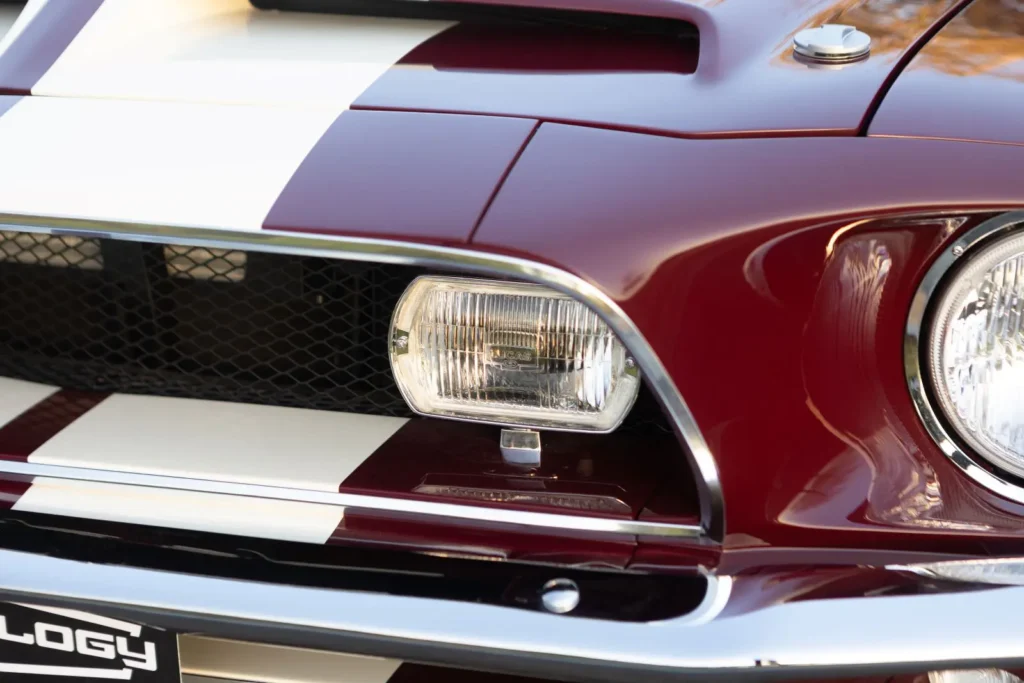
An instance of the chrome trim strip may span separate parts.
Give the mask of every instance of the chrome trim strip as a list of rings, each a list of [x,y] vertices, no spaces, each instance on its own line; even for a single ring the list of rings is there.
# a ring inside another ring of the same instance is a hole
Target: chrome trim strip
[[[261,644],[191,635],[179,635],[180,671],[183,675],[251,683],[323,683],[388,681],[400,664],[400,661],[300,648]]]
[[[976,482],[1001,496],[1019,503],[1024,503],[1024,488],[992,470],[992,466],[978,456],[961,448],[952,437],[929,398],[925,385],[920,350],[927,347],[928,340],[922,336],[931,299],[942,287],[946,274],[956,262],[970,255],[971,250],[986,242],[1024,226],[1024,210],[1003,214],[982,223],[963,234],[946,247],[926,273],[913,297],[908,317],[904,341],[904,362],[906,378],[914,406],[927,431],[942,451],[959,469]]]
[[[743,675],[765,677],[891,674],[912,670],[1008,665],[1024,661],[1024,626],[1018,616],[1024,605],[1024,587],[943,593],[797,601],[719,616],[728,599],[729,581],[712,577],[707,600],[692,615],[651,623],[617,622],[546,614],[542,612],[453,601],[251,582],[67,560],[13,551],[0,551],[0,597],[17,601],[77,608],[179,630],[197,630],[212,636],[318,648],[433,663],[581,680],[664,680],[670,676],[731,681]],[[962,638],[966,625],[972,638]]]
[[[886,570],[908,572],[928,578],[974,584],[985,584],[1003,586],[1024,586],[1024,558],[1016,557],[999,557],[995,558],[980,558],[908,564],[895,564],[886,566]]]
[[[68,480],[227,495],[264,499],[321,504],[351,509],[392,512],[413,515],[428,515],[456,520],[463,524],[553,529],[619,535],[634,535],[681,538],[700,538],[703,533],[700,526],[646,522],[629,519],[615,519],[517,510],[386,497],[196,479],[9,461],[0,461],[0,472],[25,481],[40,477],[50,480]]]
[[[616,303],[597,287],[579,277],[549,265],[503,255],[463,249],[370,238],[324,236],[273,231],[245,232],[204,228],[189,228],[0,214],[0,229],[91,238],[106,238],[153,243],[246,250],[361,261],[435,267],[479,274],[511,277],[545,285],[579,299],[595,310],[611,327],[630,351],[671,420],[677,434],[687,446],[687,455],[697,480],[703,533],[709,540],[720,543],[725,539],[724,499],[715,461],[687,405],[658,357],[640,331]],[[581,518],[564,515],[549,515],[553,522]],[[9,463],[0,462],[0,472],[9,472]],[[476,513],[483,508],[468,508]],[[685,530],[682,536],[693,535]],[[385,499],[373,498],[374,503]]]

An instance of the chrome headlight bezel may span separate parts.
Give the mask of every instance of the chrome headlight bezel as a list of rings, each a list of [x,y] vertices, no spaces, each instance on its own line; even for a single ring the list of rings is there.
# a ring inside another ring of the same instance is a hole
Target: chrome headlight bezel
[[[965,232],[944,249],[926,273],[912,299],[904,339],[904,362],[906,377],[913,404],[926,430],[942,451],[955,465],[976,482],[996,493],[1016,502],[1024,503],[1024,472],[1016,474],[999,466],[1000,458],[984,452],[976,440],[965,436],[943,410],[938,388],[931,375],[929,358],[933,345],[932,333],[938,310],[957,277],[972,260],[1008,238],[1024,235],[1024,212],[1012,212],[988,220]]]

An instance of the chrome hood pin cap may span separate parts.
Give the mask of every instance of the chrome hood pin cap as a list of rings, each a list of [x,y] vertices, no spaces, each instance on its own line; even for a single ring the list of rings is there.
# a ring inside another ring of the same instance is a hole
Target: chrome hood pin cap
[[[829,63],[854,61],[867,56],[870,50],[871,37],[852,26],[836,24],[826,24],[819,27],[799,31],[794,38],[794,51],[800,58],[817,62]]]

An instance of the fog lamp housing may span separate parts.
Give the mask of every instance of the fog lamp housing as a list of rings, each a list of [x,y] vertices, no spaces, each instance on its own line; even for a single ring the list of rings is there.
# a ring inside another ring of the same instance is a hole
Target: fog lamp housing
[[[634,361],[609,326],[594,311],[569,296],[540,285],[469,278],[426,276],[414,279],[397,304],[392,321],[389,343],[392,369],[397,384],[410,407],[419,414],[513,426],[573,431],[610,432],[622,422],[637,396],[641,380]]]

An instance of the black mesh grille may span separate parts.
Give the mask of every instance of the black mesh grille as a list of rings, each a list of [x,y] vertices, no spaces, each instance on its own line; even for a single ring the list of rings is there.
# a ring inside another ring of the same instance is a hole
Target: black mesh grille
[[[134,393],[400,416],[412,415],[394,383],[388,359],[387,338],[391,315],[405,287],[421,272],[415,268],[308,257],[0,231],[0,375],[85,391]],[[645,390],[622,428],[670,430],[654,398]]]
[[[417,271],[406,267],[307,257],[0,232],[0,375],[84,390],[138,393],[393,415],[410,414],[392,379],[387,354],[388,323],[397,300]]]

